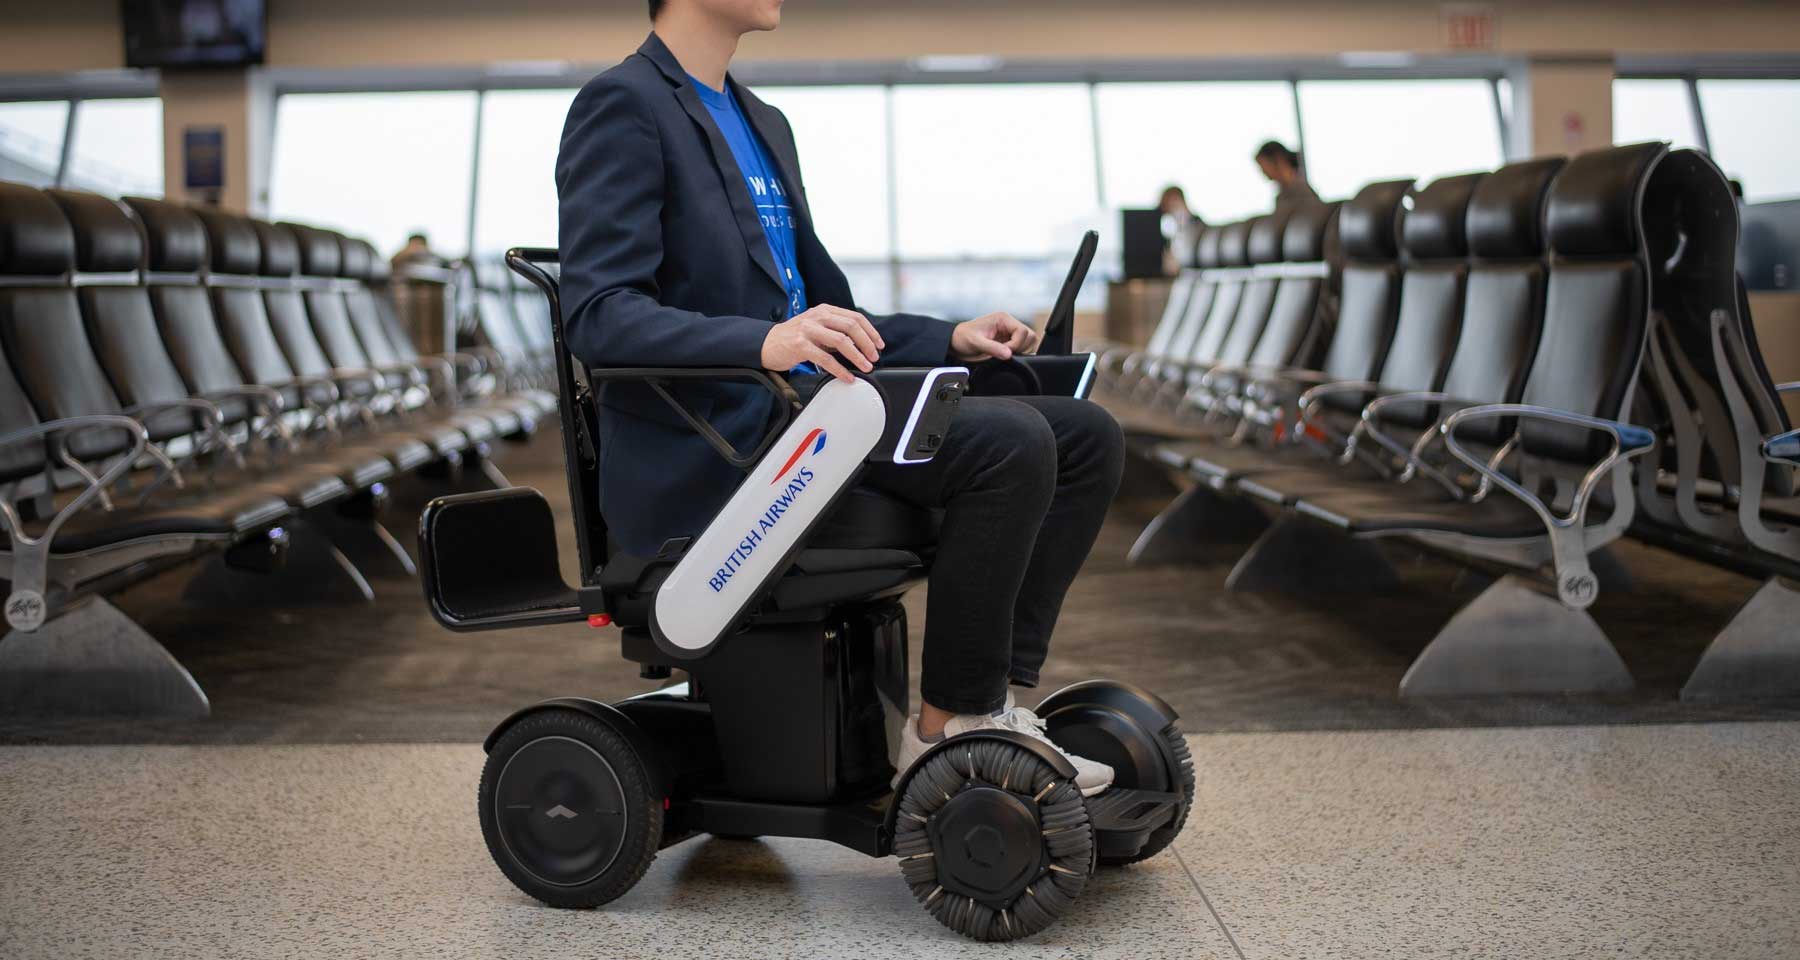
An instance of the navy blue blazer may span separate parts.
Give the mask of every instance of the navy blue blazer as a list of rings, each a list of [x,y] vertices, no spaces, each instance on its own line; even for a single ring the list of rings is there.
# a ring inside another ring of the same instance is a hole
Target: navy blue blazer
[[[635,54],[587,83],[574,100],[564,127],[557,164],[562,306],[568,347],[590,367],[673,366],[761,367],[761,348],[772,324],[786,319],[786,295],[752,198],[726,141],[671,51],[653,33]],[[600,507],[613,537],[632,554],[652,555],[667,538],[700,533],[743,478],[645,385],[608,383],[600,388]],[[771,151],[797,214],[797,256],[810,303],[856,309],[847,280],[815,234],[791,128],[782,114],[728,78],[751,126]],[[773,397],[755,384],[671,382],[671,393],[743,452],[755,446],[775,410]],[[941,365],[947,359],[952,324],[921,315],[870,316],[885,341],[883,365]]]

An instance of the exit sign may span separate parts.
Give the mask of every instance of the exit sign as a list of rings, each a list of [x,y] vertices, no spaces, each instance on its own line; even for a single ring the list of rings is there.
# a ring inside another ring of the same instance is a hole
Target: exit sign
[[[1445,4],[1440,7],[1440,22],[1443,44],[1447,48],[1455,50],[1492,50],[1498,47],[1498,16],[1492,4],[1462,4]]]

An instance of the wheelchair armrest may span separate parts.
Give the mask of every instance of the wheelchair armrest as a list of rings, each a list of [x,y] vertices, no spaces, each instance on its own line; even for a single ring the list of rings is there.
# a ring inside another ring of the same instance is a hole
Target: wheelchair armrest
[[[1085,399],[1092,389],[1098,357],[1091,353],[1047,355],[1016,355],[1007,360],[985,360],[970,367],[969,394],[979,396],[1012,396],[1027,395],[1066,396]]]
[[[799,396],[785,378],[762,369],[735,367],[630,367],[626,368],[589,368],[588,376],[591,383],[616,382],[640,383],[648,386],[723,458],[734,467],[747,470],[757,463],[791,420],[801,404]],[[707,422],[690,411],[664,385],[669,381],[703,381],[748,381],[764,388],[778,399],[777,416],[754,449],[746,454],[739,451]]]

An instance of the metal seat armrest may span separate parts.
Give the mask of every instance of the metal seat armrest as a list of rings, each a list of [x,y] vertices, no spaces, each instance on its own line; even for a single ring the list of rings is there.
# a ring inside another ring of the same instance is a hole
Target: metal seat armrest
[[[1440,428],[1447,449],[1458,459],[1527,505],[1545,524],[1555,564],[1559,596],[1566,605],[1580,610],[1590,605],[1598,594],[1598,585],[1589,565],[1584,523],[1591,496],[1600,481],[1633,458],[1654,449],[1656,438],[1652,430],[1633,424],[1527,404],[1486,404],[1462,409],[1445,418]],[[1515,417],[1583,428],[1608,434],[1612,440],[1612,449],[1587,471],[1578,485],[1566,515],[1559,515],[1535,493],[1499,470],[1498,465],[1475,455],[1456,440],[1456,429],[1470,420]],[[1615,477],[1614,492],[1622,501],[1615,504],[1615,510],[1628,508],[1633,489],[1627,476],[1622,484]]]
[[[1445,393],[1430,391],[1412,391],[1379,396],[1366,405],[1361,415],[1361,431],[1406,464],[1396,479],[1405,484],[1422,473],[1440,484],[1446,491],[1459,498],[1467,497],[1467,493],[1453,478],[1425,459],[1425,451],[1441,436],[1440,429],[1444,417],[1443,406],[1454,406],[1459,409],[1477,404]],[[1440,418],[1420,435],[1410,447],[1393,438],[1381,425],[1385,410],[1403,403],[1440,404]],[[1485,496],[1489,481],[1484,477],[1480,488],[1472,499],[1479,499]],[[1494,460],[1489,463],[1497,468],[1500,461]]]
[[[1777,394],[1800,392],[1800,381],[1792,381],[1775,385],[1775,390]]]
[[[95,415],[44,422],[0,436],[0,448],[32,441],[57,440],[65,463],[75,463],[67,453],[66,435],[89,430],[114,429],[125,432],[129,439],[128,450],[97,475],[83,465],[76,471],[87,483],[87,487],[52,517],[43,532],[34,538],[26,532],[22,518],[10,497],[0,494],[0,523],[4,523],[9,538],[11,556],[10,591],[5,604],[6,623],[15,630],[30,632],[40,627],[50,614],[46,597],[50,551],[56,534],[67,521],[98,499],[107,511],[112,507],[105,491],[127,474],[150,445],[146,428],[137,421],[121,415]]]
[[[194,397],[135,405],[122,411],[125,416],[141,421],[172,411],[189,410],[198,413],[205,427],[201,432],[217,450],[223,450],[238,468],[244,469],[247,465],[240,448],[224,429],[223,417],[221,409],[209,400]],[[157,457],[166,469],[173,470],[174,464],[166,457]],[[159,452],[156,444],[150,444],[150,450]],[[194,454],[201,452],[196,445]]]
[[[1348,436],[1337,430],[1320,418],[1321,408],[1325,397],[1341,394],[1363,394],[1379,391],[1381,385],[1372,381],[1331,380],[1315,371],[1307,371],[1308,374],[1317,374],[1319,382],[1303,391],[1292,401],[1298,422],[1293,434],[1296,442],[1315,431],[1333,440],[1341,448],[1338,452],[1344,463],[1353,454],[1360,426]],[[1270,386],[1279,386],[1284,378],[1270,380]],[[1297,381],[1287,380],[1289,386]]]
[[[272,432],[288,449],[293,450],[293,435],[282,417],[286,404],[279,390],[267,385],[251,384],[238,387],[215,390],[199,395],[199,399],[214,403],[225,400],[244,400],[250,405],[256,416],[260,416],[268,426],[266,432]]]

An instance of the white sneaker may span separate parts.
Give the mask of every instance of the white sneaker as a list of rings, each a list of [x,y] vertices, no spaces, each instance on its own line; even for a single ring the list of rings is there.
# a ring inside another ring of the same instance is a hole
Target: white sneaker
[[[1045,722],[1028,709],[1017,706],[1010,692],[1005,707],[998,715],[955,715],[947,722],[944,733],[946,738],[977,730],[994,729],[1022,733],[1049,745],[1069,761],[1077,771],[1075,782],[1083,797],[1090,797],[1106,790],[1113,783],[1114,771],[1110,766],[1071,754],[1050,740],[1045,733]],[[909,718],[903,728],[894,786],[898,786],[907,771],[931,748],[941,741],[926,742],[917,731],[919,718],[917,713]]]

